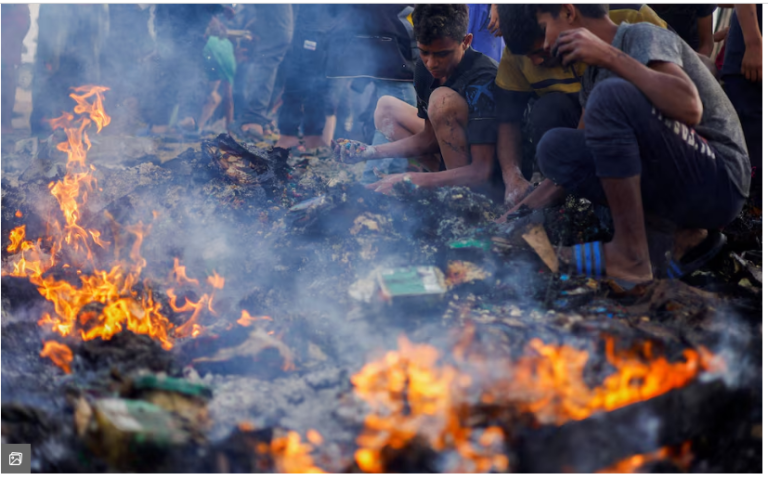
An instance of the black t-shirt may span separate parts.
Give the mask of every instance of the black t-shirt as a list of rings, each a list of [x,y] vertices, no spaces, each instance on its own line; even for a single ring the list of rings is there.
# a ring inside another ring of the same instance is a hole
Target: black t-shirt
[[[440,87],[448,87],[460,94],[467,102],[469,109],[469,115],[467,129],[467,140],[469,145],[476,144],[491,144],[496,143],[497,135],[497,124],[496,105],[494,97],[494,86],[498,68],[498,64],[494,60],[470,47],[465,53],[455,72],[448,78],[445,84],[440,85],[438,80],[433,77],[419,58],[416,67],[414,83],[417,96],[418,117],[428,119],[428,112],[429,98],[434,90]]]
[[[725,48],[726,49],[721,75],[741,75],[741,65],[746,48],[742,30],[734,9],[731,17],[730,28],[726,41]],[[756,4],[756,11],[759,29],[762,33],[762,4]]]
[[[717,8],[717,4],[653,4],[649,6],[694,50],[698,50],[699,46],[698,19],[712,15]]]

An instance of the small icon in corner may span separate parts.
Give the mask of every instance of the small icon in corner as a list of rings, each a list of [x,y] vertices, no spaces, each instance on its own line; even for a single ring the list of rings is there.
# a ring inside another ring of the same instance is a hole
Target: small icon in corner
[[[14,466],[21,466],[23,461],[23,453],[17,452],[12,452],[9,456],[9,465]]]

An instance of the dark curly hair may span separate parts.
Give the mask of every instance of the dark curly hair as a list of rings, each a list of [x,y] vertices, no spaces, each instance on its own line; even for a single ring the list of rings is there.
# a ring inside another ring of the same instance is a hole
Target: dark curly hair
[[[464,4],[421,4],[415,6],[412,16],[416,38],[419,43],[427,45],[440,38],[450,37],[458,42],[462,42],[468,32],[469,8]]]
[[[523,55],[529,53],[536,41],[544,37],[544,33],[538,25],[537,13],[548,13],[557,18],[563,4],[499,4],[497,8],[500,26],[506,46],[512,54]],[[576,4],[574,5],[581,15],[588,18],[601,18],[608,13],[608,4]]]

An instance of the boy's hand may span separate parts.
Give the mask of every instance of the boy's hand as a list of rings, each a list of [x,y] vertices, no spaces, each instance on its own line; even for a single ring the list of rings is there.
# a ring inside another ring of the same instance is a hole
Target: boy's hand
[[[387,195],[391,193],[394,185],[404,180],[411,181],[410,175],[402,173],[399,174],[395,174],[387,175],[378,181],[365,186],[369,189],[373,190],[379,193],[382,193]]]
[[[758,43],[754,44],[747,44],[742,61],[741,72],[749,81],[757,82],[762,80],[762,46]]]
[[[607,63],[615,54],[615,48],[602,40],[585,28],[572,29],[561,33],[551,51],[553,55],[559,57],[564,66],[568,66],[578,62],[583,62],[587,64],[605,68]]]
[[[500,29],[500,25],[497,7],[497,5],[493,3],[490,7],[488,30],[496,37],[501,37],[502,33]]]
[[[355,163],[372,158],[376,152],[375,147],[371,146],[359,141],[343,139],[338,140],[333,142],[334,157],[339,161],[346,163]]]

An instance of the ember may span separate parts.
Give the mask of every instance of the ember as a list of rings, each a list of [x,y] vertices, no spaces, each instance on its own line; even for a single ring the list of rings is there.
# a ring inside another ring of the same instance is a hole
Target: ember
[[[690,442],[686,442],[678,448],[664,447],[651,453],[634,455],[600,471],[597,473],[635,473],[640,471],[650,463],[667,460],[674,464],[683,472],[687,471],[692,459]]]
[[[39,356],[49,358],[67,374],[71,373],[71,369],[70,364],[73,359],[73,355],[70,349],[66,345],[53,341],[45,342],[44,347]]]
[[[284,437],[274,439],[271,444],[270,449],[275,461],[277,471],[280,473],[325,473],[323,470],[315,466],[312,459],[311,454],[313,450],[313,446],[302,443],[300,435],[296,432],[291,431]],[[322,439],[317,432],[310,430],[307,435],[311,442],[316,445],[322,443]]]

